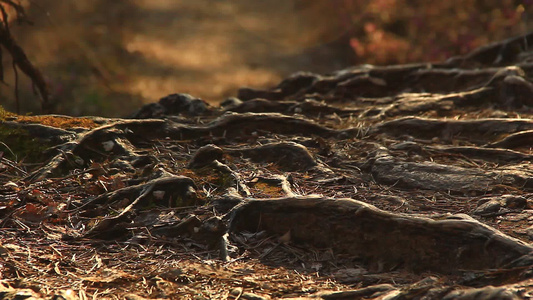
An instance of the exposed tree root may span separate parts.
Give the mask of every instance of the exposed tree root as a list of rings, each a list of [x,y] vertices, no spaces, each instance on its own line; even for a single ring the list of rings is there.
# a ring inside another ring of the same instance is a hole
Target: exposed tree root
[[[280,236],[290,233],[290,241],[296,243],[307,243],[319,248],[330,248],[337,253],[351,254],[365,262],[372,269],[381,272],[398,268],[406,268],[415,272],[435,271],[445,273],[453,273],[462,270],[478,270],[508,267],[509,263],[533,251],[532,247],[464,215],[451,216],[442,220],[435,220],[386,212],[365,203],[350,199],[334,199],[311,197],[295,197],[278,199],[250,200],[238,205],[231,213],[230,232],[246,231],[253,232],[264,230],[271,234]]]
[[[89,118],[70,127],[73,121],[61,116],[14,117],[1,124],[0,180],[2,239],[3,277],[20,278],[21,270],[42,280],[39,274],[54,274],[60,284],[87,277],[86,269],[101,274],[79,282],[96,294],[102,289],[116,288],[115,277],[129,289],[146,289],[145,296],[176,297],[198,295],[198,290],[214,284],[222,290],[218,295],[251,298],[268,294],[287,297],[267,270],[268,283],[249,283],[264,263],[296,271],[305,289],[293,282],[291,296],[330,299],[510,299],[529,297],[533,292],[531,278],[533,262],[532,247],[533,169],[532,164],[533,100],[533,65],[516,50],[532,37],[528,35],[483,48],[473,53],[444,63],[378,67],[365,65],[325,75],[297,73],[269,90],[245,88],[216,108],[188,94],[172,94],[142,108],[130,119]],[[25,165],[7,157],[11,153],[26,153],[28,145],[48,145],[42,165]],[[110,270],[98,257],[107,256],[107,264],[119,268],[135,264],[137,275],[106,276],[96,283],[95,278]],[[40,246],[25,253],[27,235],[35,245],[51,245],[52,253]],[[225,269],[250,260],[254,266],[231,272]],[[182,260],[185,254],[203,262],[191,268]],[[307,289],[320,279],[329,282],[314,290]],[[144,271],[156,261],[149,277]],[[318,276],[308,284],[309,273]],[[80,260],[84,268],[72,268]]]

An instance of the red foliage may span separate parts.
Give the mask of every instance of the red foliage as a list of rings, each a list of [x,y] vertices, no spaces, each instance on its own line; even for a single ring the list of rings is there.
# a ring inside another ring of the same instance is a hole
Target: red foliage
[[[407,0],[344,0],[343,5],[351,17],[351,37],[350,44],[358,56],[361,63],[382,64],[391,64],[421,61],[442,61],[454,55],[463,54],[487,43],[504,39],[517,35],[526,33],[528,28],[528,17],[533,15],[533,1],[529,0],[520,1],[504,0],[459,0],[437,1]]]

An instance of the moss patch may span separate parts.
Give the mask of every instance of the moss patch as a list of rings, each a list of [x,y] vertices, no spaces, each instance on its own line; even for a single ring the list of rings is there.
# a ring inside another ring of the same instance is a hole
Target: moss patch
[[[12,116],[13,114],[7,111],[0,105],[0,122],[7,120],[5,119]]]
[[[25,130],[17,128],[14,128],[0,124],[0,151],[4,151],[4,157],[15,161],[19,161],[23,160],[30,163],[41,162],[47,158],[46,151],[51,145],[33,137]]]
[[[66,117],[60,116],[49,116],[46,115],[42,116],[16,116],[15,122],[16,121],[23,123],[36,123],[53,127],[66,129],[74,127],[79,127],[91,129],[100,126],[93,121],[93,120],[85,118]]]
[[[18,115],[10,112],[6,110],[0,105],[0,122],[8,120],[23,123],[33,123],[45,125],[58,128],[66,129],[74,127],[80,127],[90,129],[100,126],[92,120],[87,118],[81,118],[65,116],[45,115],[39,115],[35,116],[27,115]]]

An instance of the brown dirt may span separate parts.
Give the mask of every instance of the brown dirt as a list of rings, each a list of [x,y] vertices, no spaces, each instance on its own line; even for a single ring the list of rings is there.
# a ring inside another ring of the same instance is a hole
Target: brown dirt
[[[265,90],[240,90],[243,101],[213,107],[185,95],[173,95],[140,108],[136,119],[100,118],[72,118],[61,116],[18,117],[4,112],[0,126],[4,149],[0,154],[0,276],[0,300],[15,293],[40,297],[86,298],[253,299],[283,298],[362,299],[519,299],[533,296],[533,219],[532,146],[533,128],[533,68],[531,52],[518,50],[533,43],[533,33],[482,48],[446,63],[351,68],[330,75],[302,74],[288,78],[276,87]]]

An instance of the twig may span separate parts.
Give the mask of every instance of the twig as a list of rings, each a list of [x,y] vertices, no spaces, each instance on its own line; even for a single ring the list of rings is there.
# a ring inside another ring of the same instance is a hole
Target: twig
[[[19,85],[18,71],[17,68],[16,63],[14,58],[12,64],[12,65],[14,73],[14,78],[15,82],[14,91],[16,107],[16,113],[19,114],[20,114],[20,100],[18,91]]]
[[[148,186],[144,188],[144,192],[143,190],[140,195],[117,215],[109,217],[105,217],[85,234],[86,235],[90,234],[95,231],[106,227],[106,226],[110,221],[119,219],[121,218],[128,212],[141,200],[150,193],[153,189],[155,185],[155,183],[153,183]]]
[[[34,67],[27,57],[24,51],[16,42],[11,34],[8,24],[8,15],[3,6],[0,5],[0,12],[3,18],[3,26],[0,26],[0,44],[11,54],[13,62],[13,66],[15,73],[15,95],[16,99],[17,113],[20,113],[20,106],[18,96],[18,80],[17,67],[30,78],[39,91],[41,98],[41,108],[44,113],[49,109],[49,94],[47,84],[39,70]],[[0,3],[5,3],[14,7],[17,12],[17,16],[20,20],[25,16],[24,13],[23,7],[9,0],[0,0]]]
[[[16,165],[15,163],[1,156],[0,161],[3,163],[7,165],[12,168],[13,168],[19,172],[24,176],[27,176],[28,174],[27,172],[17,166]]]

